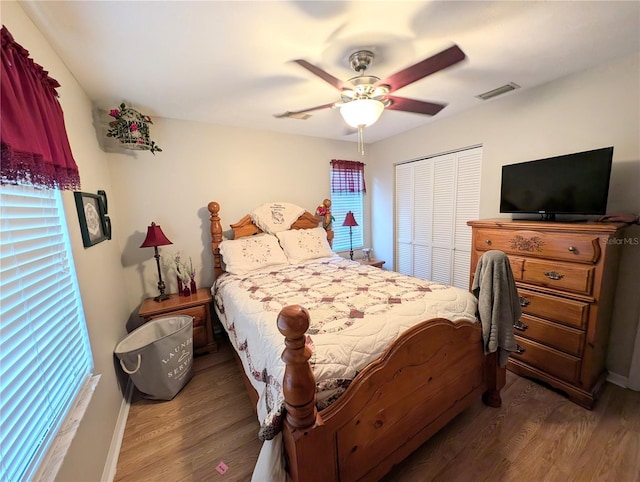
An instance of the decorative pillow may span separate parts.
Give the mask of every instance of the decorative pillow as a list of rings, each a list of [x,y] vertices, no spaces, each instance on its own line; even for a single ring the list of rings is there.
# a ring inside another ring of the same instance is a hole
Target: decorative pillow
[[[278,265],[289,264],[287,259],[275,236],[267,234],[259,234],[254,236],[241,238],[234,240],[223,240],[219,248],[224,262],[226,271],[233,274],[241,276],[260,268]]]
[[[328,242],[326,231],[321,227],[309,229],[295,229],[276,233],[285,254],[291,264],[295,264],[307,260],[325,257],[331,257],[335,255]]]
[[[288,230],[291,226],[305,210],[298,206],[290,203],[278,202],[274,202],[264,204],[249,214],[253,223],[266,233],[274,234],[280,231]]]

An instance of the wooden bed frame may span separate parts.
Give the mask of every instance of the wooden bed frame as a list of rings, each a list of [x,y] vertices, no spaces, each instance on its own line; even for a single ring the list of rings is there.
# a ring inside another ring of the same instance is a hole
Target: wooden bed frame
[[[294,482],[378,480],[481,396],[488,406],[497,407],[501,405],[500,390],[505,384],[505,369],[499,367],[497,353],[484,356],[481,325],[463,320],[455,322],[444,319],[429,319],[406,331],[387,348],[381,357],[363,369],[340,397],[320,413],[316,409],[316,384],[308,361],[312,353],[305,343],[305,333],[309,326],[309,314],[304,307],[293,305],[282,309],[277,319],[277,327],[284,337],[282,360],[286,363],[283,385],[286,410],[283,432],[284,449],[289,476]],[[209,202],[214,269],[216,276],[223,273],[219,250],[223,232],[219,216],[219,203]],[[261,232],[251,221],[248,215],[231,227],[236,237],[251,235]],[[317,227],[320,219],[306,211],[291,228],[296,229]],[[323,224],[327,227],[328,240],[332,241],[330,201],[326,199],[323,204],[327,209]],[[246,378],[249,394],[255,406],[257,394]]]

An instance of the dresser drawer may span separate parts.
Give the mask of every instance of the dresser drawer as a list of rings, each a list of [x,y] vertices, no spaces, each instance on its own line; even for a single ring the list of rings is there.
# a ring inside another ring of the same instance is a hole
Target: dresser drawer
[[[572,264],[540,260],[529,259],[525,260],[521,280],[526,282],[551,288],[586,294],[591,294],[592,290],[594,269],[593,267],[577,264]]]
[[[513,274],[515,280],[518,281],[522,280],[523,271],[524,267],[525,260],[522,258],[512,256],[508,256],[509,261]]]
[[[518,290],[522,312],[528,314],[541,317],[548,320],[557,321],[578,328],[584,328],[588,319],[589,305],[588,303],[558,297],[535,292],[520,288]]]
[[[192,316],[194,318],[193,323],[193,341],[194,347],[201,347],[206,345],[208,338],[206,328],[206,321],[207,319],[205,306],[200,306],[173,312],[176,314]]]
[[[594,263],[599,259],[601,252],[598,237],[590,234],[576,235],[570,235],[524,230],[510,230],[478,229],[474,237],[474,248],[481,251],[493,249],[501,250],[505,253],[583,263]]]
[[[156,318],[162,316],[162,317],[171,316],[191,316],[193,319],[193,343],[195,347],[201,347],[207,345],[208,339],[206,327],[206,321],[207,319],[205,306],[198,306],[196,307],[188,308],[171,312],[153,317]]]
[[[515,338],[518,345],[525,351],[521,354],[511,353],[510,356],[522,361],[532,366],[568,382],[574,383],[578,381],[579,373],[581,362],[580,358],[575,357],[546,346],[516,335]]]
[[[198,326],[204,325],[206,320],[206,312],[204,306],[196,306],[198,307],[187,308],[173,311],[161,314],[154,316],[150,319],[161,317],[174,316],[190,316],[194,318],[193,323],[194,328]]]
[[[528,315],[522,315],[522,316],[519,324],[514,325],[515,334],[547,345],[573,355],[582,356],[583,345],[585,335],[584,331],[572,328]]]

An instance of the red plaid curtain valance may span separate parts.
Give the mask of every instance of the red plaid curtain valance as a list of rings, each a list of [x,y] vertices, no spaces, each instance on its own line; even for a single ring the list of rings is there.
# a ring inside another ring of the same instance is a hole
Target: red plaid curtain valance
[[[29,52],[16,42],[6,28],[2,25],[1,36],[2,45],[1,68],[1,104],[0,125],[1,153],[0,182],[12,184],[21,183],[41,187],[75,190],[80,189],[80,180],[78,168],[72,155],[66,131],[62,109],[58,101],[56,89],[61,85],[29,57]]]
[[[332,172],[332,183],[331,190],[333,193],[344,192],[366,192],[366,188],[364,176],[364,163],[358,161],[344,160],[331,160]]]

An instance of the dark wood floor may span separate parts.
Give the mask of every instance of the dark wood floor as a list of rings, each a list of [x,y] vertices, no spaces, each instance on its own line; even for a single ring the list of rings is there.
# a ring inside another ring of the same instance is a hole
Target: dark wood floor
[[[640,393],[608,384],[594,411],[585,410],[559,394],[541,385],[508,372],[507,385],[502,393],[503,405],[500,409],[486,407],[479,401],[455,419],[389,474],[384,482],[469,481],[531,482],[546,481],[589,481],[640,482]],[[136,397],[131,407],[120,454],[115,482],[164,481],[168,482],[215,481],[249,481],[261,445],[257,438],[258,424],[228,344],[222,343],[218,353],[195,357],[195,376],[171,402],[154,402]],[[222,476],[215,469],[222,460],[229,468]]]

